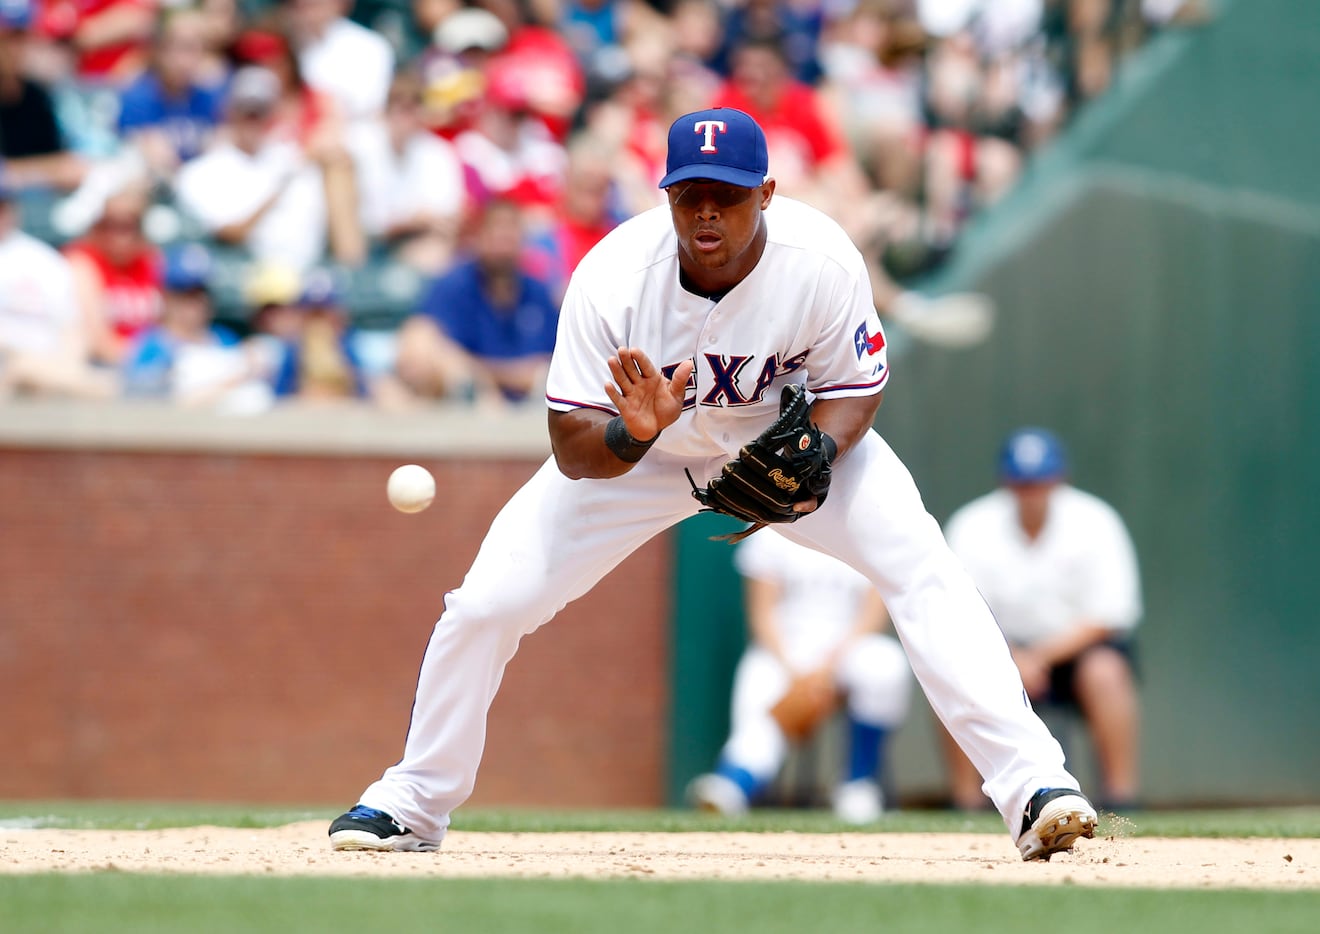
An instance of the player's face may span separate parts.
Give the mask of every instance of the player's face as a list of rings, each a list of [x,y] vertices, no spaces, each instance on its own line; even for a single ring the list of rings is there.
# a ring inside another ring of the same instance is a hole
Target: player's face
[[[758,188],[743,188],[724,183],[700,179],[676,184],[667,189],[672,218],[680,248],[680,265],[699,285],[712,288],[729,288],[750,273],[763,252],[766,236],[762,212],[769,205],[775,186],[773,178]]]
[[[1050,500],[1053,491],[1058,485],[1058,481],[1046,481],[1043,482],[1010,484],[1009,487],[1017,502],[1020,521],[1025,528],[1038,528],[1043,525],[1048,513]]]

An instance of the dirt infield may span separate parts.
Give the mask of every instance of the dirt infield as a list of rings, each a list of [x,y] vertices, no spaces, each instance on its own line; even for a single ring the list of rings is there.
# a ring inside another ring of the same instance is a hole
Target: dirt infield
[[[1022,863],[1006,835],[866,833],[820,834],[778,833],[524,833],[452,832],[439,853],[333,853],[328,847],[325,822],[314,820],[266,830],[205,827],[143,831],[0,829],[0,873],[121,871],[167,873],[476,878],[485,877],[710,879],[1114,885],[1143,887],[1320,889],[1320,839],[1197,839],[1105,837],[1079,843],[1076,849],[1047,863]]]

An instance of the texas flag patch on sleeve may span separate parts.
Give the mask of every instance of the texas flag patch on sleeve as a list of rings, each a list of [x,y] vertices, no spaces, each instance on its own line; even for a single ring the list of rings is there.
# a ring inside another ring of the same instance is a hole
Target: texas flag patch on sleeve
[[[873,335],[868,333],[867,325],[864,320],[856,331],[854,337],[854,342],[857,358],[861,360],[864,354],[873,355],[884,349],[885,345],[885,340],[882,328]]]

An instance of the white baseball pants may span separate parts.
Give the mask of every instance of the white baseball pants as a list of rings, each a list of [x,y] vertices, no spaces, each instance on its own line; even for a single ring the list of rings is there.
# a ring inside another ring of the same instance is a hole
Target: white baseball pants
[[[403,758],[362,794],[360,803],[389,813],[423,840],[441,841],[452,811],[470,796],[484,748],[487,713],[519,641],[592,586],[643,542],[697,511],[683,467],[700,482],[717,474],[725,458],[703,460],[675,458],[655,449],[625,477],[571,481],[561,474],[551,458],[510,500],[496,518],[461,586],[448,595],[423,659]],[[928,514],[907,469],[875,431],[870,433],[836,467],[828,501],[818,512],[778,530],[790,538],[835,555],[867,576],[882,594],[913,671],[934,710],[984,778],[984,788],[1016,840],[1024,808],[1035,790],[1044,787],[1080,788],[1065,768],[1062,749],[1030,706],[1006,644],[986,604],[947,545],[936,520]]]

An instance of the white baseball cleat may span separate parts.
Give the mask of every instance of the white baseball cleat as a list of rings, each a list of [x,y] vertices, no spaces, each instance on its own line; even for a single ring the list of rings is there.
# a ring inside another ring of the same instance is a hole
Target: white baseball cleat
[[[686,796],[691,805],[700,811],[731,817],[739,817],[745,815],[750,805],[746,795],[738,784],[725,776],[715,773],[706,773],[692,780],[687,789]]]
[[[434,851],[440,848],[440,842],[423,840],[405,828],[388,813],[359,804],[334,820],[328,830],[332,849],[339,851],[365,850],[380,851]]]
[[[883,796],[877,783],[868,779],[856,779],[841,784],[835,790],[833,796],[833,810],[836,818],[845,823],[856,826],[860,826],[876,822],[883,815]]]
[[[1018,846],[1024,860],[1049,859],[1052,854],[1071,849],[1078,838],[1093,838],[1098,818],[1095,809],[1079,790],[1057,789],[1039,789],[1026,805]]]

